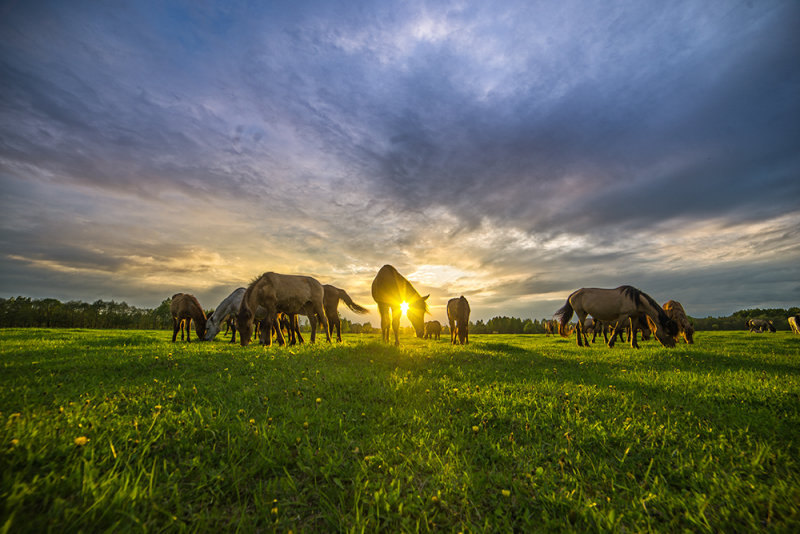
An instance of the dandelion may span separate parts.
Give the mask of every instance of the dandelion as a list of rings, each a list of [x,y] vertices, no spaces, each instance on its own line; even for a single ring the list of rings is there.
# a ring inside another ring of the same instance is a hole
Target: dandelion
[[[510,490],[504,489],[502,491],[501,489],[501,494],[505,497],[510,497],[511,493]]]
[[[309,427],[309,423],[308,422],[304,422],[303,425],[303,427],[306,431]]]
[[[439,498],[435,495],[434,494],[431,498],[431,502],[433,502],[435,504],[439,502]]]
[[[74,440],[74,444],[77,446],[81,447],[87,444],[89,440],[90,439],[84,436],[79,436],[81,437],[76,437]]]
[[[318,397],[319,398],[316,398],[315,402],[317,403],[315,404],[320,404],[322,401],[322,399]]]
[[[160,405],[155,405],[154,408],[156,411],[160,411],[162,408],[162,406]]]
[[[11,446],[17,446],[19,444],[19,440],[15,438],[11,440]]]
[[[475,425],[473,425],[472,428],[473,432],[477,433],[479,430],[479,426]]]
[[[253,418],[252,417],[249,421],[250,424],[253,425],[255,424],[255,419]]]

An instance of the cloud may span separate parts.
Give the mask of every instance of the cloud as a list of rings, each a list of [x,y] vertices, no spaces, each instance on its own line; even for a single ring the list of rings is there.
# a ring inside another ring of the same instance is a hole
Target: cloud
[[[800,297],[791,264],[796,264],[800,157],[800,75],[797,71],[800,11],[796,3],[583,3],[475,2],[329,5],[167,4],[144,2],[121,7],[92,4],[19,4],[3,9],[0,50],[0,165],[3,293],[126,299],[136,305],[157,305],[162,293],[194,287],[202,302],[217,300],[264,270],[310,274],[345,288],[360,302],[372,303],[368,285],[380,266],[391,262],[431,295],[434,311],[451,296],[468,295],[475,316],[507,315],[542,316],[577,286],[635,284],[703,312],[729,313],[743,302],[789,302]]]

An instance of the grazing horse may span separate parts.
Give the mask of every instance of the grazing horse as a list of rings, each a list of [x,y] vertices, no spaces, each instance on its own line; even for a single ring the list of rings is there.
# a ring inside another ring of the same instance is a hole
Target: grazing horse
[[[332,333],[335,327],[336,330],[337,342],[342,342],[341,331],[341,322],[338,312],[338,306],[340,299],[352,311],[358,314],[364,314],[369,313],[367,309],[355,303],[347,293],[346,291],[329,284],[323,285],[324,293],[323,300],[325,311],[328,321],[329,329]],[[309,321],[314,331],[316,320],[313,316],[309,315]]]
[[[398,332],[404,302],[408,307],[406,312],[418,338],[423,338],[424,332],[424,315],[428,312],[427,301],[429,294],[422,298],[411,284],[391,265],[384,265],[378,272],[372,284],[372,295],[378,306],[381,318],[381,333],[383,342],[389,342],[390,326],[394,333],[395,345],[399,347],[399,339]]]
[[[425,322],[424,331],[424,339],[440,339],[441,332],[442,330],[442,326],[440,322],[435,320]]]
[[[238,313],[246,288],[240,287],[235,290],[219,304],[208,318],[206,333],[204,337],[205,341],[211,341],[217,336],[221,329],[222,323],[229,324],[230,317],[235,317]],[[229,343],[234,343],[236,335],[236,328],[235,323],[232,326],[233,333]]]
[[[558,332],[558,322],[551,320],[544,320],[543,323],[544,328],[546,337],[554,334]]]
[[[468,344],[468,329],[469,323],[470,307],[467,300],[463,295],[458,298],[449,299],[447,306],[447,314],[450,327],[451,343],[457,344],[456,340],[461,344]]]
[[[276,330],[279,345],[285,343],[281,330],[277,325],[278,313],[295,314],[311,314],[316,315],[320,325],[324,330],[327,341],[331,341],[329,328],[323,304],[324,290],[321,284],[313,277],[294,275],[285,275],[272,272],[266,272],[252,282],[247,288],[243,297],[237,317],[237,325],[240,335],[240,344],[245,347],[251,342],[255,310],[260,306],[265,310],[264,332],[262,330],[262,339],[265,345],[272,346],[272,329]],[[314,343],[316,331],[312,327],[311,342]]]
[[[678,329],[678,333],[675,337],[676,343],[681,335],[687,344],[693,344],[693,339],[694,329],[689,321],[684,309],[680,303],[674,300],[670,300],[663,305],[664,312],[676,323]]]
[[[559,333],[566,338],[566,327],[574,312],[578,317],[577,335],[577,346],[590,346],[584,330],[584,323],[587,315],[591,315],[594,319],[615,324],[608,346],[613,347],[618,333],[626,323],[631,325],[631,346],[638,349],[637,334],[639,313],[645,313],[651,322],[651,327],[655,327],[654,334],[661,344],[667,347],[675,347],[674,336],[677,332],[677,325],[669,318],[661,307],[650,296],[638,289],[631,286],[621,286],[615,289],[583,288],[576,291],[569,296],[566,303],[553,316],[559,323]]]
[[[791,330],[794,334],[800,334],[800,314],[788,317],[787,320],[790,326]]]
[[[202,341],[205,333],[207,320],[204,312],[198,301],[193,295],[182,293],[178,293],[173,295],[171,300],[170,309],[173,321],[173,331],[172,342],[175,342],[178,330],[181,330],[183,341],[183,321],[186,321],[186,341],[190,343],[190,329],[191,321],[194,320],[197,337]]]
[[[748,328],[750,332],[757,333],[762,333],[768,330],[775,334],[776,330],[771,320],[759,319],[748,319],[745,324]]]

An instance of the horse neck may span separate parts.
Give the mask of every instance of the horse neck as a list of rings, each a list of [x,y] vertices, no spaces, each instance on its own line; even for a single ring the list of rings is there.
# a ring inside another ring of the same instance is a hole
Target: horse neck
[[[260,281],[260,278],[258,281],[250,285],[246,290],[242,298],[239,311],[246,310],[250,312],[251,316],[254,316],[257,308],[256,297],[256,293],[255,289],[257,285]]]
[[[204,313],[201,308],[196,308],[192,307],[190,314],[192,318],[196,324],[201,325],[199,324],[205,325],[207,320]]]
[[[420,294],[415,290],[411,283],[406,280],[405,278],[401,278],[402,284],[403,289],[398,291],[401,291],[404,298],[405,298],[406,302],[410,302],[421,298]]]
[[[660,330],[661,326],[661,323],[659,311],[664,312],[659,308],[655,308],[642,293],[639,297],[639,306],[640,310],[649,316],[658,327]]]

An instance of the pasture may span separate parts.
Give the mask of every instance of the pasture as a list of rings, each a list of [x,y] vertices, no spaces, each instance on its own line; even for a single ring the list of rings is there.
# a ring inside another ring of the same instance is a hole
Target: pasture
[[[474,335],[467,346],[403,336],[400,347],[380,343],[378,335],[345,335],[344,345],[322,343],[292,347],[233,346],[221,340],[210,343],[171,343],[168,331],[3,329],[0,340],[0,531],[265,531],[292,532],[431,531],[726,531],[798,532],[800,524],[800,335],[697,332],[695,345],[666,349],[651,340],[635,351],[628,346],[577,348],[573,337]]]

